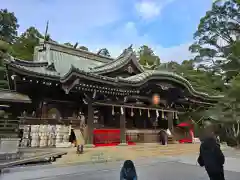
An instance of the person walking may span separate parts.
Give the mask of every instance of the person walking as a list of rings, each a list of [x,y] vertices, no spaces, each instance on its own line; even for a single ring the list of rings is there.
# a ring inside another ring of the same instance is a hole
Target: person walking
[[[131,160],[126,160],[124,163],[120,173],[120,180],[137,180],[137,175],[134,164]]]
[[[225,158],[220,148],[220,144],[218,144],[215,137],[214,136],[210,136],[203,139],[201,144],[200,147],[200,153],[197,161],[202,168],[204,166],[207,172],[210,179],[211,180],[225,180],[224,173],[224,168],[223,166],[225,162]]]

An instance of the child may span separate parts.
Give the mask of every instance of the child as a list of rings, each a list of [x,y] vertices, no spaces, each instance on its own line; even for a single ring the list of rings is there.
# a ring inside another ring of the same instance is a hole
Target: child
[[[134,164],[131,160],[127,160],[125,161],[120,173],[120,180],[137,180],[137,176]]]

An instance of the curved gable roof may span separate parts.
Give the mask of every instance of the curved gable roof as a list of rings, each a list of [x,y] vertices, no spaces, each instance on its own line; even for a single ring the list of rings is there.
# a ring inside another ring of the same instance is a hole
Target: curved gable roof
[[[74,67],[72,67],[70,72],[65,75],[65,76],[61,78],[61,82],[63,83],[67,81],[73,75],[78,76],[84,78],[88,78],[88,77],[92,80],[97,81],[101,81],[108,84],[112,84],[116,86],[137,87],[139,87],[151,80],[167,80],[172,81],[176,83],[178,83],[185,87],[188,91],[189,93],[196,97],[199,97],[205,99],[209,99],[214,100],[224,97],[222,96],[211,96],[206,93],[200,92],[195,90],[192,86],[188,80],[181,76],[174,73],[164,71],[152,70],[145,71],[139,74],[125,78],[119,77],[114,78],[101,75],[89,72],[85,72]]]
[[[138,61],[135,53],[132,48],[132,44],[131,46],[124,50],[122,54],[117,58],[113,61],[106,64],[104,64],[100,66],[95,67],[91,70],[89,71],[92,73],[96,73],[100,75],[104,75],[104,74],[116,71],[120,69],[126,65],[131,62],[135,65],[136,69],[140,72],[144,72],[144,70],[141,65],[140,65]]]

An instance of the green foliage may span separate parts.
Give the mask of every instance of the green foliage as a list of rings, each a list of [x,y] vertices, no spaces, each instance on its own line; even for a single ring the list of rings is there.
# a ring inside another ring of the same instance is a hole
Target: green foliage
[[[210,117],[215,124],[222,124],[222,128],[225,140],[229,141],[229,140],[235,144],[240,144],[240,94],[239,96],[240,88],[240,15],[240,0],[219,0],[214,2],[211,10],[207,12],[205,16],[200,21],[200,23],[194,37],[196,41],[190,48],[191,52],[198,53],[194,60],[198,65],[198,69],[204,72],[205,79],[198,73],[198,84],[200,85],[200,89],[203,88],[211,87],[215,90],[218,90],[225,95],[214,107],[204,113],[205,117]],[[207,85],[201,85],[203,82]],[[190,75],[189,79],[193,80]],[[193,86],[194,82],[192,82]]]
[[[13,50],[12,55],[20,59],[27,60],[33,60],[34,48],[36,46],[39,44],[39,40],[40,38],[43,39],[44,37],[36,28],[32,27],[30,27],[22,34],[18,37],[16,41],[12,46]]]
[[[235,76],[230,83],[230,88],[229,88],[225,91],[225,95],[216,105],[206,112],[206,116],[211,117],[211,119],[213,119],[216,124],[220,124],[219,123],[224,125],[223,128],[225,132],[225,136],[226,136],[231,139],[230,140],[235,142],[236,145],[240,144],[240,94],[239,96],[240,88],[240,75]]]
[[[1,9],[0,12],[0,40],[2,40],[10,44],[14,43],[17,37],[17,29],[19,26],[17,22],[17,18],[15,17],[14,13],[10,12],[9,13],[7,9]]]
[[[228,49],[228,54],[229,54],[227,58],[228,62],[222,65],[222,69],[224,70],[225,78],[226,82],[230,81],[232,79],[239,74],[240,70],[240,40],[236,40]]]
[[[169,71],[174,72],[186,78],[191,84],[194,88],[195,89],[201,92],[205,92],[209,94],[210,95],[217,95],[221,94],[224,90],[225,88],[224,83],[221,76],[216,74],[212,72],[209,72],[200,68],[195,68],[194,61],[195,60],[186,60],[181,63],[183,64],[179,64],[175,62],[171,62],[163,64],[160,64],[162,65],[158,67],[158,70],[165,70]]]
[[[9,44],[1,40],[0,41],[0,59],[3,59],[9,51],[10,49],[10,48]]]
[[[145,45],[141,46],[138,52],[138,55],[140,59],[139,61],[142,66],[147,69],[154,69],[159,66],[160,62],[160,58],[154,54],[153,50],[149,47]]]
[[[239,61],[233,58],[229,58],[232,54],[231,48],[237,44],[235,44],[240,35],[240,5],[234,0],[219,0],[214,3],[211,10],[207,12],[205,16],[201,19],[199,24],[198,29],[194,34],[195,42],[190,48],[191,51],[197,54],[195,61],[201,64],[206,70],[210,70],[219,73],[225,73],[226,79],[227,81],[234,77],[237,73],[236,68],[240,66]],[[226,68],[227,66],[227,70],[231,69],[231,74],[227,73]]]
[[[6,70],[4,62],[4,60],[8,55],[8,51],[9,53],[10,48],[9,44],[5,42],[0,40],[0,89],[7,89],[8,87],[8,82],[6,78]]]

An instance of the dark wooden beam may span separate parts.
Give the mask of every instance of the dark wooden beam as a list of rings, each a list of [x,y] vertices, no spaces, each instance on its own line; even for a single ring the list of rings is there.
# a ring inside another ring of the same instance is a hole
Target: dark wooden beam
[[[155,110],[167,112],[176,112],[176,110],[170,109],[166,109],[154,107],[141,106],[136,104],[132,105],[134,104],[121,103],[123,104],[116,104],[116,101],[115,103],[107,102],[109,103],[103,102],[94,102],[94,105],[107,106],[121,107],[130,108],[136,109],[149,110]]]

